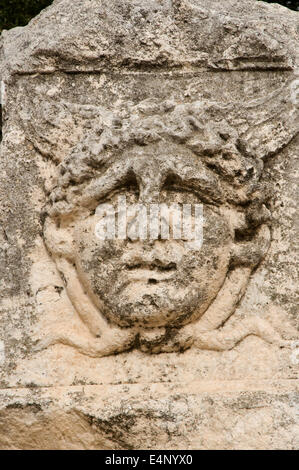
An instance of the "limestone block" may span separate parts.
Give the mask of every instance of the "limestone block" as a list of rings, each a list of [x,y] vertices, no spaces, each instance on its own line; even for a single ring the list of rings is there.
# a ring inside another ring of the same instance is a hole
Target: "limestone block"
[[[248,0],[146,0],[56,0],[25,27],[2,32],[0,39],[1,100],[3,120],[0,173],[0,449],[298,449],[298,377],[299,349],[297,301],[298,267],[297,252],[298,189],[298,14],[278,5]],[[200,219],[202,238],[191,239],[185,230],[175,237],[176,223],[182,216],[194,228]],[[160,210],[158,232],[153,231],[156,210]],[[101,238],[103,224],[109,224],[109,237]]]

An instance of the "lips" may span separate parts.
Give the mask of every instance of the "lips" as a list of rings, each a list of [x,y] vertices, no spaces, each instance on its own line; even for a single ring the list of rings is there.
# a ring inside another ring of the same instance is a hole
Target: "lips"
[[[131,264],[127,264],[125,267],[128,277],[132,281],[145,281],[151,284],[155,284],[161,281],[168,280],[172,278],[178,266],[174,262],[164,263],[158,260],[151,263],[143,262]]]

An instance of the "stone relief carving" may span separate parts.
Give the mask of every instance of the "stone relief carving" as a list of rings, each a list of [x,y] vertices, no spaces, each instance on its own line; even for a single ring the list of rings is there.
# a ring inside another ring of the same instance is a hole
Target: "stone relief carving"
[[[292,108],[288,106],[280,117],[284,124],[274,134],[274,127],[262,110],[266,100],[269,114],[274,110],[277,102],[289,94],[289,87],[285,85],[265,99],[247,102],[242,112],[251,116],[240,131],[238,120],[244,123],[235,108],[212,100],[180,100],[173,97],[160,101],[152,97],[134,103],[124,100],[110,107],[76,104],[69,101],[43,101],[44,112],[57,133],[42,139],[37,118],[31,130],[31,140],[37,150],[56,165],[58,177],[47,189],[49,202],[43,215],[43,236],[46,247],[57,267],[69,297],[81,321],[88,327],[89,333],[70,327],[49,333],[37,346],[38,350],[60,343],[74,347],[83,354],[98,357],[137,348],[150,353],[182,351],[190,347],[220,351],[230,349],[249,335],[256,335],[281,347],[289,345],[268,322],[256,316],[243,319],[236,326],[226,325],[243,295],[251,275],[267,253],[271,241],[269,201],[271,194],[262,180],[264,162],[293,138],[293,130],[285,124],[292,118]],[[97,205],[107,201],[116,206],[118,195],[125,195],[129,203],[202,203],[204,208],[204,242],[200,251],[188,249],[184,240],[98,240],[94,235]],[[66,135],[61,126],[62,122],[72,122],[73,132]],[[60,139],[67,139],[67,154],[61,155]],[[79,121],[84,124],[82,133],[77,130]],[[23,123],[28,126],[25,113],[21,112]]]
[[[254,0],[150,0],[56,0],[25,27],[2,31],[0,38],[0,67],[3,134],[0,163],[0,449],[291,449],[298,448],[298,330],[296,244],[296,182],[298,114],[298,14],[281,6]],[[108,203],[118,211],[118,199],[125,196],[129,203],[202,204],[204,220],[202,249],[192,249],[184,239],[133,239],[99,240],[95,233],[101,207]]]

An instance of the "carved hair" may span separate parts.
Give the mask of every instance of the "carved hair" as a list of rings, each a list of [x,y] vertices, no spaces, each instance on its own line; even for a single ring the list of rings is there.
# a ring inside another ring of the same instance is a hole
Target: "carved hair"
[[[67,213],[72,210],[74,200],[79,201],[75,196],[94,178],[100,173],[105,172],[107,163],[114,158],[122,158],[131,147],[138,146],[146,146],[162,141],[170,141],[186,147],[192,151],[203,163],[209,173],[213,173],[213,177],[218,179],[224,189],[223,200],[214,203],[225,202],[243,205],[253,201],[261,205],[267,197],[260,182],[263,166],[262,160],[251,156],[245,149],[245,145],[239,137],[237,132],[224,116],[229,113],[229,109],[212,102],[206,103],[198,101],[182,104],[177,104],[168,100],[160,103],[156,100],[149,99],[134,105],[128,104],[117,113],[113,113],[103,108],[85,107],[84,111],[92,117],[92,125],[85,132],[85,136],[72,150],[70,154],[59,166],[60,173],[56,187],[50,196],[53,214]],[[66,197],[70,189],[72,194],[71,198]],[[68,104],[69,108],[75,106]]]
[[[212,100],[192,101],[181,97],[182,103],[178,98],[162,101],[152,98],[136,103],[118,100],[117,105],[112,103],[109,109],[99,106],[86,105],[48,99],[41,102],[40,97],[29,94],[25,99],[31,102],[21,108],[20,115],[24,126],[30,129],[30,139],[35,148],[45,157],[58,165],[58,177],[55,185],[48,194],[50,203],[47,209],[50,214],[55,215],[71,213],[80,202],[80,196],[93,179],[104,173],[111,159],[125,159],[127,151],[137,146],[145,146],[165,141],[166,145],[170,142],[189,149],[203,164],[208,174],[218,181],[223,193],[221,199],[214,204],[229,204],[246,210],[249,225],[256,226],[265,221],[265,211],[263,205],[271,195],[262,182],[264,161],[287,145],[296,132],[294,115],[295,107],[290,98],[290,84],[287,82],[265,97],[242,102],[239,107],[234,104],[220,104]],[[33,122],[28,118],[29,114],[21,111],[32,107],[37,117]]]

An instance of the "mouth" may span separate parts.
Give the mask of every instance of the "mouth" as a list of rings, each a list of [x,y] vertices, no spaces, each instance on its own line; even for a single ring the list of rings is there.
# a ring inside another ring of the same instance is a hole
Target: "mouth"
[[[143,281],[153,285],[158,283],[162,281],[166,281],[172,279],[177,268],[176,263],[172,262],[164,264],[159,262],[154,262],[149,264],[147,263],[137,263],[124,266],[127,271],[129,281]]]

